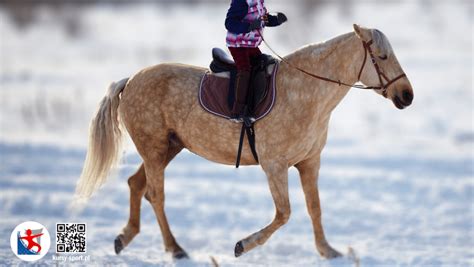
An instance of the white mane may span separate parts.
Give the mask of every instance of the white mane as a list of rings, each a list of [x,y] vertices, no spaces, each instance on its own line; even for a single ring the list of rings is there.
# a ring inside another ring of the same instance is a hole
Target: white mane
[[[298,49],[289,55],[285,56],[287,58],[304,55],[305,57],[309,54],[315,57],[319,59],[323,59],[329,55],[337,49],[337,45],[348,38],[354,35],[354,32],[350,32],[319,43],[308,44]],[[310,53],[307,51],[311,51]]]

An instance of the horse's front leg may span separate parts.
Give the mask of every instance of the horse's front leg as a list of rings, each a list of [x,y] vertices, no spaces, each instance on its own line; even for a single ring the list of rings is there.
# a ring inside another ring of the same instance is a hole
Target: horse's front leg
[[[319,156],[317,158],[299,163],[295,166],[299,172],[302,186],[305,196],[308,211],[312,221],[317,249],[321,255],[326,258],[335,258],[343,255],[331,247],[326,240],[321,219],[321,211],[318,187],[318,176],[320,165],[320,160]]]
[[[235,247],[235,256],[237,257],[249,251],[257,246],[265,243],[266,241],[276,230],[287,222],[290,216],[290,206],[288,194],[288,166],[286,162],[282,163],[273,163],[266,165],[262,163],[262,167],[267,175],[269,185],[276,209],[276,213],[272,222],[261,230],[238,242]]]

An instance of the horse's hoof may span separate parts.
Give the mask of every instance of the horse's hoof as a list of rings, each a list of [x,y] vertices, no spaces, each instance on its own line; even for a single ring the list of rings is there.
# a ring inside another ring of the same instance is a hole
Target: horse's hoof
[[[237,242],[237,243],[235,247],[235,250],[234,251],[235,257],[238,257],[242,255],[244,251],[244,250],[243,246],[242,241],[241,241]]]
[[[179,250],[181,251],[177,251],[173,253],[173,258],[178,260],[183,259],[188,259],[189,257],[187,253],[183,250]]]
[[[122,251],[124,247],[122,242],[119,236],[117,236],[114,242],[115,252],[117,255]]]
[[[343,255],[343,254],[334,249],[330,247],[324,252],[320,254],[327,259],[332,259],[336,258],[344,256]]]

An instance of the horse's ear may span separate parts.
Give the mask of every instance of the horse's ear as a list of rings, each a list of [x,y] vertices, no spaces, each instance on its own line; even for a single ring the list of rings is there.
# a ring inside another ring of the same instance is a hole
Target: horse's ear
[[[360,26],[356,24],[353,24],[353,27],[354,31],[359,38],[363,39],[362,31]]]

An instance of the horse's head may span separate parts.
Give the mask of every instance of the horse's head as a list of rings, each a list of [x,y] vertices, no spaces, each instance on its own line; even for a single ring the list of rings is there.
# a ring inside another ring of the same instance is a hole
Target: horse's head
[[[382,87],[382,89],[374,90],[378,93],[392,100],[392,101],[397,108],[402,109],[408,106],[412,103],[414,95],[412,87],[397,59],[388,40],[384,34],[378,30],[364,28],[354,24],[353,26],[356,34],[362,41],[366,50],[366,59],[367,61],[359,74],[359,81],[366,85],[377,87]]]

